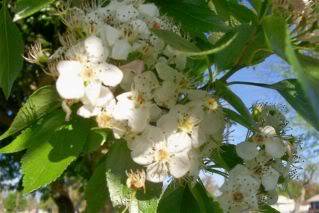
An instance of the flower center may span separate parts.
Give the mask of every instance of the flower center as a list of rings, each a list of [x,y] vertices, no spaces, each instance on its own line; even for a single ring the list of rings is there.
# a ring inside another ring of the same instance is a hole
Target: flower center
[[[179,129],[183,131],[183,132],[190,133],[191,133],[194,127],[194,123],[192,118],[189,116],[184,116],[179,122]]]
[[[218,102],[213,98],[209,98],[207,101],[207,107],[209,111],[214,111],[218,109]]]
[[[144,102],[144,98],[140,95],[137,95],[136,97],[136,101],[137,105],[141,106],[142,105],[143,105],[145,101]]]
[[[109,128],[111,127],[112,117],[107,113],[103,113],[98,116],[97,117],[96,121],[97,121],[99,127],[102,128]]]
[[[83,69],[81,73],[81,75],[82,79],[86,82],[89,82],[93,80],[95,75],[94,70],[92,68],[88,67],[87,67]]]
[[[158,151],[156,157],[156,161],[159,161],[164,162],[168,161],[168,160],[170,156],[168,151],[164,149],[162,149]]]
[[[259,144],[263,143],[265,138],[263,137],[265,136],[259,135],[256,135],[252,136],[252,141],[258,144]]]
[[[240,192],[234,192],[233,195],[233,200],[236,202],[242,202],[244,198],[243,194]]]

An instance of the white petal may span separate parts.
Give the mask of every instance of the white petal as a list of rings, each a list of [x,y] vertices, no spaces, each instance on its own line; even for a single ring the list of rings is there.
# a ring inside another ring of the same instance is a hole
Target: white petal
[[[81,99],[84,95],[85,90],[84,89],[84,84],[80,76],[72,76],[60,75],[56,83],[56,87],[59,94],[63,99]]]
[[[96,105],[96,102],[100,95],[101,90],[101,86],[102,86],[100,83],[92,82],[87,85],[86,84],[85,91],[85,95],[90,104],[94,106]]]
[[[161,87],[157,88],[154,92],[154,99],[156,103],[160,106],[171,108],[172,107],[176,104],[178,98],[177,87],[173,82],[168,81],[164,81]]]
[[[177,153],[185,151],[189,151],[191,148],[191,138],[186,133],[182,132],[178,133],[175,133],[171,135],[167,138],[167,146],[170,153]]]
[[[262,183],[266,191],[271,191],[276,189],[279,177],[280,176],[278,172],[274,169],[270,167],[265,171],[265,172],[262,177]]]
[[[60,75],[62,75],[75,76],[80,74],[83,68],[83,66],[80,62],[76,61],[62,61],[58,63],[57,68],[58,71]]]
[[[179,54],[177,55],[176,56],[175,62],[176,64],[176,68],[179,70],[184,70],[186,66],[187,61],[187,57],[185,55]]]
[[[261,133],[266,136],[274,136],[276,135],[276,131],[275,128],[274,128],[271,126],[265,126],[267,127],[260,128]]]
[[[150,33],[149,29],[147,25],[144,21],[137,19],[135,21],[134,19],[131,23],[133,30],[134,31],[140,34],[141,38],[144,38],[145,39],[149,37]]]
[[[157,127],[152,126],[148,126],[145,130],[143,134],[144,135],[145,133],[145,137],[153,144],[160,143],[164,141],[165,139],[165,137],[161,129]]]
[[[130,128],[131,128],[133,132],[142,132],[148,124],[150,115],[149,110],[148,108],[134,108],[136,109],[132,110],[130,116],[128,120],[128,124]]]
[[[127,58],[132,49],[132,48],[128,41],[124,39],[120,40],[117,40],[114,45],[112,49],[112,58],[118,60],[127,60]]]
[[[153,104],[150,109],[150,120],[151,122],[155,122],[162,116],[162,112],[163,113],[161,108],[160,108],[155,104]]]
[[[151,182],[158,183],[163,182],[168,176],[168,169],[166,165],[164,164],[158,163],[154,163],[148,166],[146,171],[147,173],[147,180]]]
[[[102,40],[98,38],[95,36],[91,36],[84,41],[86,51],[88,55],[88,60],[89,58],[90,62],[96,63],[94,62],[100,62],[106,59],[104,53],[104,48]]]
[[[170,113],[164,115],[158,120],[157,125],[157,126],[161,128],[164,133],[168,135],[177,130],[178,125],[178,121],[176,117]]]
[[[232,179],[236,178],[237,177],[245,175],[249,175],[251,173],[248,168],[243,165],[239,164],[237,164],[229,173],[229,178]]]
[[[190,165],[190,160],[187,154],[187,152],[183,152],[185,153],[178,154],[173,157],[171,157],[168,163],[169,163],[169,168],[170,174],[176,178],[180,178],[184,176],[190,169],[191,163]]]
[[[77,114],[82,117],[85,118],[90,118],[98,115],[100,111],[99,109],[93,106],[88,105],[84,105],[78,109]]]
[[[102,86],[102,88],[101,88],[99,97],[96,101],[96,106],[100,106],[101,107],[107,104],[110,104],[112,101],[114,104],[115,100],[112,92],[108,87]]]
[[[147,3],[149,4],[141,4],[138,8],[138,10],[141,14],[146,15],[152,17],[158,17],[160,15],[159,10],[156,5],[152,3]]]
[[[105,28],[105,38],[107,41],[109,46],[113,46],[118,39],[120,38],[121,34],[121,32],[117,29],[111,26],[107,25]]]
[[[155,66],[157,72],[159,76],[159,78],[163,80],[174,81],[174,80],[176,77],[176,75],[177,71],[171,67],[166,64],[162,63],[157,63]]]
[[[131,62],[120,67],[121,70],[123,70],[123,72],[135,72],[133,73],[138,74],[142,73],[145,69],[145,66],[144,61],[140,60],[135,60]]]
[[[240,157],[245,160],[251,160],[255,158],[258,154],[257,145],[255,143],[249,142],[243,142],[237,145],[236,146],[236,151],[239,157]]]
[[[123,22],[127,22],[131,20],[137,16],[138,16],[139,13],[138,12],[133,6],[134,5],[122,5],[124,6],[120,6],[116,11],[116,17],[118,21]]]
[[[134,162],[141,165],[147,165],[151,164],[154,160],[154,152],[152,149],[152,145],[150,141],[149,141],[144,137],[137,137],[130,145],[130,149],[132,149],[131,156]]]
[[[285,146],[279,138],[274,137],[269,139],[268,139],[264,142],[265,144],[265,150],[267,154],[274,158],[280,158],[285,154],[286,150]]]
[[[98,78],[102,81],[104,85],[114,87],[116,86],[122,81],[123,77],[123,73],[118,67],[111,64],[108,64],[104,63],[97,66],[98,72]]]

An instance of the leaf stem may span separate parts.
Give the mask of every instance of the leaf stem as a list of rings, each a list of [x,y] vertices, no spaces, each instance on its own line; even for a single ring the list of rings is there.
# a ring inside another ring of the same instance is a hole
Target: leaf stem
[[[238,81],[235,81],[227,83],[228,87],[230,85],[248,85],[252,86],[263,87],[270,88],[270,85],[268,84],[260,83],[250,82]]]

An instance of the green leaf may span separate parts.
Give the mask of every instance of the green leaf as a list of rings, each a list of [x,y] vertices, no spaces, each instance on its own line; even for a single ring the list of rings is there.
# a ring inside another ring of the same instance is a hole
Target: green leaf
[[[45,115],[57,109],[60,105],[60,100],[58,94],[53,86],[46,86],[41,88],[31,95],[25,104],[22,106],[10,127],[4,134],[0,136],[0,140],[2,140],[14,134],[15,134],[31,125],[37,121]]]
[[[41,143],[44,140],[42,139],[48,137],[53,134],[55,130],[63,125],[65,121],[65,113],[60,111],[56,111],[58,112],[53,112],[46,116],[41,120],[40,121],[24,131],[14,140],[8,145],[0,149],[0,153],[13,153],[21,151],[26,149],[35,144]]]
[[[225,169],[225,170],[229,171],[233,168],[238,164],[242,164],[243,162],[243,161],[237,154],[236,150],[236,146],[232,144],[226,144],[222,146],[221,145],[220,150],[215,150],[212,154],[212,158],[216,164],[216,166],[218,166]]]
[[[252,65],[259,63],[267,57],[271,51],[269,51],[266,42],[263,30],[247,24],[242,24],[225,34],[216,44],[217,46],[233,37],[232,42],[224,49],[218,52],[214,56],[214,61],[219,71],[240,67]]]
[[[217,32],[221,31],[224,32],[230,29],[223,21],[220,17],[213,13],[209,8],[207,4],[204,0],[156,0],[157,5],[159,5],[162,12],[166,13],[170,16],[174,18],[176,22],[181,23],[182,27],[185,31],[189,32],[195,35],[212,31]]]
[[[208,195],[206,190],[203,184],[200,179],[199,179],[194,186],[189,186],[190,189],[193,195],[200,207],[200,212],[205,213],[203,212],[210,213],[212,212],[217,213],[223,213],[222,209],[220,208],[219,203],[213,200],[213,198]]]
[[[56,0],[18,0],[16,4],[16,11],[17,11],[14,18],[14,21],[18,21],[19,20],[27,17],[37,12],[46,7],[51,3],[55,1]]]
[[[98,165],[95,169],[95,170],[86,187],[85,192],[85,196],[87,203],[86,213],[93,213],[100,212],[101,210],[105,205],[109,197],[108,194],[107,186],[106,181],[106,162],[104,158]]]
[[[251,23],[255,24],[257,21],[257,17],[255,13],[244,5],[237,2],[237,1],[235,2],[228,2],[229,6],[228,7],[231,14],[234,17],[239,21],[242,23]]]
[[[87,139],[90,128],[89,122],[84,119],[77,118],[54,131],[53,134],[42,138],[42,142],[30,147],[27,151],[22,160],[22,170],[24,191],[28,193],[33,191],[54,181],[63,174],[63,173],[67,168],[78,156],[80,154]]]
[[[156,212],[157,207],[160,194],[161,194],[161,185],[148,183],[149,185],[146,186],[146,193],[142,192],[137,192],[136,200],[133,200],[133,203],[130,203],[132,198],[132,190],[127,187],[126,182],[127,177],[126,172],[131,170],[136,171],[137,169],[141,169],[141,167],[133,162],[130,156],[130,151],[127,147],[126,142],[122,141],[118,141],[113,144],[109,153],[108,153],[106,165],[107,173],[106,172],[107,181],[107,185],[109,190],[110,198],[114,207],[125,207],[130,205],[136,204],[139,211],[147,213],[151,213]]]
[[[197,45],[195,45],[186,39],[173,32],[164,30],[156,29],[151,30],[160,38],[166,43],[175,49],[182,52],[200,52],[200,49],[195,46]]]
[[[228,118],[233,121],[234,121],[250,130],[254,131],[254,128],[249,120],[247,120],[247,119],[236,112],[232,110],[227,108],[223,108],[223,111],[227,118]]]
[[[169,31],[159,30],[153,30],[154,33],[160,38],[176,50],[180,52],[182,54],[188,56],[204,56],[216,53],[223,50],[225,48],[235,39],[236,35],[232,37],[229,38],[229,40],[225,40],[225,42],[219,43],[219,45],[212,49],[206,50],[203,51],[198,48],[192,43],[173,32]]]
[[[199,205],[196,199],[195,199],[188,186],[176,185],[172,182],[165,191],[159,203],[158,210],[157,212],[160,213],[174,212],[175,213],[187,213],[202,212],[199,210],[201,210]]]
[[[250,125],[248,126],[254,127],[255,125],[255,124],[250,113],[248,109],[240,98],[234,93],[223,83],[219,81],[216,81],[215,84],[215,88],[218,96],[222,98],[229,103],[233,108],[239,112],[241,116],[245,119],[246,122],[249,122]]]
[[[10,97],[11,90],[14,82],[22,68],[23,64],[23,60],[24,44],[22,37],[22,35],[19,30],[17,26],[12,22],[10,15],[7,8],[4,3],[0,12],[0,71],[0,86],[6,98]]]
[[[269,16],[264,19],[263,25],[268,43],[274,52],[287,61],[291,65],[293,70],[296,72],[298,79],[301,83],[306,95],[314,110],[313,116],[317,123],[319,120],[319,81],[319,60],[308,56],[302,55],[296,51],[290,39],[289,34],[289,30],[288,26],[286,22],[283,18],[274,16]]]

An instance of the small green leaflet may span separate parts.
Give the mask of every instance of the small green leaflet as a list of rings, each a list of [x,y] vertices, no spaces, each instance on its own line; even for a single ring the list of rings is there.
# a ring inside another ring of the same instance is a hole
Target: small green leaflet
[[[23,61],[24,43],[22,37],[22,35],[19,30],[17,26],[13,23],[8,10],[5,3],[7,1],[3,1],[3,5],[0,11],[0,86],[6,98],[10,97],[11,90],[14,82],[18,76],[21,70],[23,65]]]
[[[54,181],[63,174],[63,173],[67,168],[78,156],[82,151],[90,130],[89,122],[83,119],[78,118],[71,121],[60,128],[54,131],[54,133],[45,137],[42,137],[42,141],[37,143],[29,148],[22,159],[22,166],[23,182],[24,192],[29,193]]]
[[[56,0],[18,0],[16,4],[16,9],[17,11],[14,18],[14,21],[18,21],[19,20],[27,17],[37,12],[46,7],[51,3],[55,1]]]
[[[4,134],[0,136],[0,141],[10,136],[15,134],[31,125],[36,122],[45,115],[55,110],[60,107],[61,103],[60,104],[60,99],[54,87],[52,86],[46,86],[41,88],[32,94],[26,102],[20,109],[18,113],[10,127]]]

